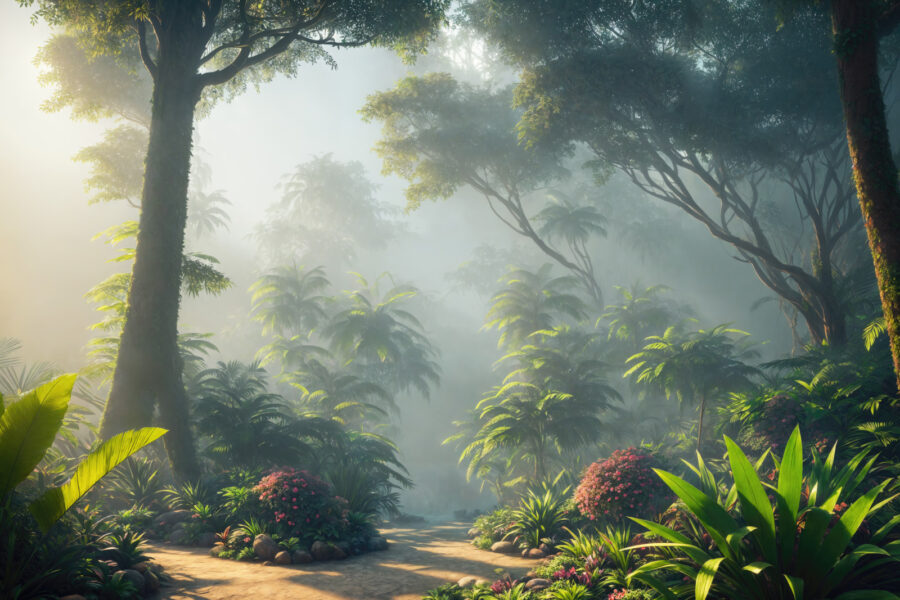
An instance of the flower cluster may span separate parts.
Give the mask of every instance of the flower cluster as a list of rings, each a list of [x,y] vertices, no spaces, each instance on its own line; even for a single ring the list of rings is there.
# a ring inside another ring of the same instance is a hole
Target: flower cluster
[[[627,597],[628,590],[621,588],[613,591],[607,595],[607,600],[621,600]]]
[[[253,490],[264,509],[268,511],[270,520],[285,537],[326,540],[339,537],[341,531],[348,527],[346,501],[335,496],[327,483],[305,471],[288,468],[283,468],[274,471],[265,476]]]
[[[560,569],[553,573],[551,577],[554,581],[566,580],[586,586],[590,586],[592,581],[591,575],[587,572],[578,573],[577,569],[573,566],[568,569]]]
[[[672,500],[669,490],[651,469],[657,464],[653,456],[635,448],[631,448],[615,451],[608,459],[591,464],[587,469],[575,494],[576,505],[582,514],[592,520],[600,519],[619,521],[631,516],[638,517],[652,517]]]

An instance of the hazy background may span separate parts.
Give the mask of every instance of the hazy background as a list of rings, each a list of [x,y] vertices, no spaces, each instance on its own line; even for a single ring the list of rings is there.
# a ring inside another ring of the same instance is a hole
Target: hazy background
[[[7,3],[0,4],[0,115],[0,187],[3,292],[0,296],[0,335],[21,339],[27,360],[50,360],[67,370],[76,370],[85,364],[84,346],[98,315],[82,296],[89,288],[121,266],[107,262],[116,252],[100,240],[91,241],[98,232],[136,215],[134,208],[115,204],[89,204],[82,184],[89,168],[70,159],[81,148],[98,140],[107,125],[73,122],[66,113],[47,114],[39,108],[49,93],[38,84],[34,55],[51,32],[44,24],[30,25],[29,11]],[[182,321],[188,330],[215,332],[222,359],[251,360],[255,349],[241,330],[250,304],[247,288],[258,274],[255,243],[251,235],[267,207],[280,197],[276,184],[299,163],[330,152],[338,162],[359,161],[378,187],[378,199],[402,208],[404,181],[380,176],[381,160],[370,150],[379,136],[380,124],[364,124],[357,113],[369,93],[390,88],[413,69],[385,50],[357,49],[337,52],[338,70],[319,64],[301,68],[297,79],[280,78],[215,109],[197,124],[195,143],[204,161],[212,168],[212,187],[222,189],[230,202],[231,230],[218,232],[201,248],[220,258],[222,270],[236,285],[222,296],[183,300]],[[450,287],[445,275],[471,257],[475,248],[487,242],[499,248],[520,247],[526,257],[532,250],[503,227],[477,197],[465,194],[448,202],[425,205],[403,218],[407,229],[382,253],[361,258],[356,269],[372,279],[385,270],[421,289],[430,307],[423,324],[441,350],[442,384],[429,403],[405,398],[395,436],[418,487],[405,496],[408,511],[433,514],[491,502],[486,496],[477,497],[477,484],[466,485],[454,450],[438,445],[453,429],[451,421],[462,416],[495,381],[490,368],[497,356],[495,332],[480,332],[489,298]],[[712,239],[702,227],[679,214],[670,213],[671,229],[683,241],[645,258],[614,235],[598,246],[595,261],[609,301],[614,299],[612,285],[667,284],[679,300],[692,305],[708,325],[727,321],[768,343],[763,352],[770,357],[790,351],[790,333],[774,302],[751,312],[751,304],[770,293],[756,279],[748,266],[736,264],[728,247]],[[535,266],[545,261],[535,254]]]

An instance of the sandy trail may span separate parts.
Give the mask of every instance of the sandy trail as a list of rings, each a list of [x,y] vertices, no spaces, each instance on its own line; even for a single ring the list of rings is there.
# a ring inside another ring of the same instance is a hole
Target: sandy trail
[[[516,577],[522,576],[538,562],[517,556],[503,555],[475,549],[464,537],[468,524],[458,523],[427,524],[419,528],[402,528],[381,530],[392,546],[387,551],[370,553],[340,561],[287,566],[269,566],[212,558],[202,549],[157,545],[151,545],[147,552],[174,580],[171,586],[163,588],[158,598],[182,600],[206,599],[215,600],[259,599],[270,600],[292,599],[315,600],[419,600],[427,590],[468,575],[490,579],[496,579],[495,569],[502,568]]]

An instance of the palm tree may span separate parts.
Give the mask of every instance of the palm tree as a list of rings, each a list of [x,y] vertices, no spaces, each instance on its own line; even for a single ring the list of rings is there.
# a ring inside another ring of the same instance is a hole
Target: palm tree
[[[624,346],[625,358],[632,356],[640,350],[645,339],[651,332],[664,330],[678,319],[687,316],[687,309],[677,306],[660,297],[670,289],[662,284],[641,289],[640,284],[636,283],[629,288],[619,286],[615,288],[622,297],[621,303],[607,305],[604,313],[597,322],[598,327],[603,320],[608,320],[608,336],[610,340],[615,340]]]
[[[724,324],[710,329],[686,333],[674,326],[667,329],[662,336],[649,336],[642,350],[626,360],[632,365],[623,377],[633,377],[635,382],[662,390],[668,399],[674,395],[682,403],[698,403],[699,415],[697,441],[698,450],[702,441],[704,418],[707,403],[722,399],[730,393],[749,386],[753,377],[759,374],[759,370],[743,362],[756,357],[759,353],[737,342],[734,336],[749,336],[746,332],[731,328]]]
[[[326,418],[335,420],[344,425],[353,424],[357,426],[374,416],[386,416],[390,410],[396,413],[398,409],[391,394],[375,383],[365,380],[345,367],[337,367],[314,358],[306,359],[301,368],[285,376],[287,381],[302,392],[299,409],[305,413],[311,412]]]
[[[227,230],[230,222],[230,218],[227,212],[222,206],[232,204],[225,195],[223,190],[216,190],[206,193],[196,188],[191,191],[188,207],[187,226],[198,239],[221,228]]]
[[[574,204],[563,192],[557,191],[549,194],[551,202],[535,216],[535,220],[543,223],[537,233],[553,242],[562,241],[568,246],[569,252],[578,267],[574,272],[582,282],[591,296],[602,306],[602,295],[588,247],[588,242],[593,236],[606,237],[606,220],[594,206]]]
[[[326,299],[321,293],[330,284],[322,267],[316,267],[308,270],[301,266],[292,265],[278,267],[260,277],[250,288],[253,318],[263,324],[263,335],[274,334],[291,336],[301,334],[306,334],[327,317],[324,307]]]
[[[521,268],[514,268],[501,280],[504,284],[504,288],[490,299],[492,304],[487,315],[486,329],[497,328],[500,333],[499,346],[514,349],[520,346],[528,336],[537,331],[550,329],[567,317],[576,320],[581,319],[585,314],[585,304],[579,297],[569,292],[576,284],[576,280],[570,276],[551,278],[550,273],[552,266],[544,263],[535,273]]]
[[[202,373],[194,410],[198,432],[206,436],[208,441],[205,454],[217,464],[226,468],[237,466],[254,467],[273,465],[299,455],[305,448],[291,429],[292,424],[279,395],[267,392],[267,373],[256,362],[248,365],[233,361],[228,363],[219,362],[217,366]]]
[[[377,284],[370,287],[365,279],[357,275],[363,288],[346,293],[346,303],[331,319],[323,331],[333,350],[356,368],[364,379],[376,382],[389,389],[400,391],[414,389],[426,398],[430,396],[430,388],[439,382],[439,368],[434,359],[438,353],[423,332],[423,326],[405,306],[419,292],[412,286],[395,286],[380,297]]]

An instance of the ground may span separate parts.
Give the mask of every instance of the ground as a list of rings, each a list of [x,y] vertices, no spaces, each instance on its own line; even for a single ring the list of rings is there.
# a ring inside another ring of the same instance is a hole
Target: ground
[[[465,576],[474,576],[492,580],[497,578],[496,569],[507,571],[514,577],[522,576],[538,562],[517,556],[503,555],[475,549],[466,539],[465,532],[470,525],[461,523],[441,523],[412,528],[402,528],[381,530],[391,545],[389,550],[362,555],[345,560],[289,566],[270,566],[213,558],[202,549],[155,545],[150,546],[148,553],[174,580],[170,587],[163,588],[160,598],[178,600],[300,599],[309,600],[420,600],[425,591]]]

